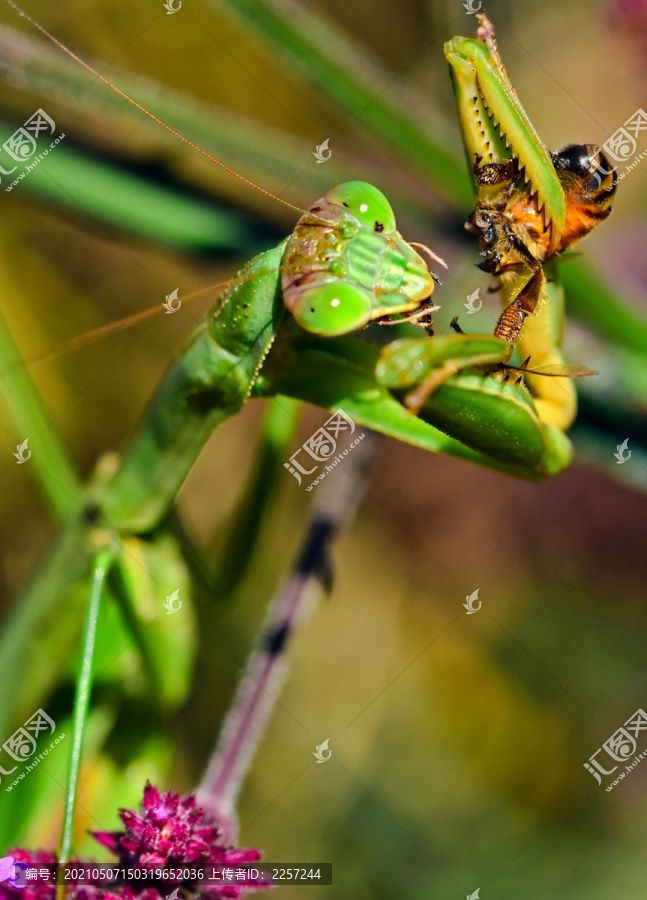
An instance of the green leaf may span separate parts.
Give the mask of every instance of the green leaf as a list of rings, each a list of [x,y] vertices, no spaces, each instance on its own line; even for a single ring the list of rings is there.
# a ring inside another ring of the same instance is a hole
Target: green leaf
[[[56,430],[43,407],[38,393],[25,367],[20,360],[20,355],[4,319],[0,313],[0,359],[2,363],[2,373],[0,377],[0,389],[3,401],[11,418],[19,444],[28,439],[31,456],[24,464],[37,480],[44,496],[56,517],[62,519],[78,508],[80,488],[74,469]],[[5,276],[5,290],[7,285]]]
[[[235,213],[221,210],[203,201],[186,196],[171,188],[150,183],[141,177],[72,149],[63,141],[19,181],[12,190],[34,194],[77,214],[107,223],[148,239],[178,246],[186,250],[245,250],[259,242],[252,229]],[[16,128],[0,124],[0,143],[10,137]],[[5,191],[14,183],[5,175],[3,183]]]
[[[635,311],[627,304],[623,303],[605,283],[603,278],[590,261],[574,256],[567,256],[561,262],[560,273],[566,294],[567,313],[575,315],[595,330],[606,340],[640,353],[643,357],[647,356],[647,317]]]
[[[303,164],[312,160],[312,144],[287,132],[265,125],[218,105],[204,103],[167,85],[110,66],[110,78],[119,88],[178,132],[224,163],[272,192],[285,196],[286,185],[294,187],[290,200],[308,205],[335,184],[348,180],[350,171],[367,178],[366,161],[337,153],[325,166]],[[90,142],[106,135],[133,161],[138,162],[146,153],[176,169],[180,160],[188,159],[192,166],[188,171],[184,164],[177,175],[185,181],[194,164],[200,164],[200,187],[210,184],[220,193],[238,198],[249,207],[257,206],[261,196],[243,185],[230,174],[199,158],[198,154],[98,80],[89,82],[90,76],[82,66],[43,40],[33,38],[11,28],[0,27],[0,56],[7,61],[6,68],[0,69],[0,77],[8,78],[14,91],[16,82],[43,102],[43,98],[70,108],[61,125],[76,139],[80,122],[87,118]],[[206,234],[197,236],[196,246],[204,246],[212,232],[217,236],[213,248],[229,245],[244,247],[251,227],[232,210],[214,211],[214,218],[209,220],[204,202],[192,201],[197,218],[193,230],[197,231],[201,220],[207,223]],[[379,176],[394,187],[394,192],[423,208],[411,191],[404,192],[397,178],[392,178],[386,166]],[[145,225],[152,228],[151,239],[160,228],[168,229],[173,237],[173,223],[159,223],[144,210],[135,210]],[[233,233],[218,238],[228,215]],[[44,182],[38,181],[28,187],[38,194]],[[72,202],[73,191],[67,200],[62,190],[57,203]],[[107,67],[104,61],[94,61],[95,67],[103,73]],[[169,186],[157,189],[173,197],[175,193]],[[188,210],[191,198],[182,197],[184,205]],[[267,204],[264,200],[259,209],[262,215]],[[106,168],[114,171],[116,167],[103,163]],[[26,177],[20,188],[29,184]]]

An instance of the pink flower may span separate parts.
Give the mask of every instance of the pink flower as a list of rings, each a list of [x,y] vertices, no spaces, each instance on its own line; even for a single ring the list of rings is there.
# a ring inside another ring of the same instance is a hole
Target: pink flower
[[[94,833],[94,837],[117,857],[117,865],[125,867],[201,868],[214,867],[231,869],[258,861],[261,855],[259,850],[229,848],[224,845],[217,823],[207,820],[192,795],[184,797],[169,792],[162,794],[150,784],[146,783],[141,814],[128,810],[121,810],[120,817],[125,827],[124,831]],[[177,888],[186,895],[198,893],[205,900],[234,900],[247,892],[264,888],[268,885],[247,878],[225,886],[205,883],[198,885],[179,880],[157,881],[153,887],[138,883],[108,887],[101,884],[68,886],[68,900],[158,900]],[[55,884],[28,884],[23,888],[0,882],[0,900],[55,900]],[[55,856],[42,851],[31,853],[21,850],[10,850],[10,854],[16,862],[23,862],[34,868],[54,866]],[[80,863],[69,863],[72,867]]]
[[[15,859],[11,856],[0,858],[0,882],[7,881],[13,884],[14,874],[14,865]]]
[[[639,21],[643,21],[647,20],[647,2],[644,0],[617,0],[612,4],[612,8],[615,15],[623,24],[630,24]]]
[[[26,887],[16,886],[13,878],[0,884],[0,899],[5,900],[52,900],[55,896],[55,889],[53,885],[45,884],[33,884]],[[51,867],[56,863],[55,855],[42,851],[31,852],[18,849],[9,850],[9,856],[13,858],[15,864],[23,863],[32,868]]]

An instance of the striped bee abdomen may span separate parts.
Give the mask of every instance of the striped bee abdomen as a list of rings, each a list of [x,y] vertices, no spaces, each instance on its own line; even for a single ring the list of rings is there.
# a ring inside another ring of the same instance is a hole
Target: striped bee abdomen
[[[558,250],[564,250],[574,242],[583,237],[610,214],[618,180],[617,175],[602,150],[594,144],[569,145],[563,150],[551,155],[566,195],[567,208],[565,225]]]

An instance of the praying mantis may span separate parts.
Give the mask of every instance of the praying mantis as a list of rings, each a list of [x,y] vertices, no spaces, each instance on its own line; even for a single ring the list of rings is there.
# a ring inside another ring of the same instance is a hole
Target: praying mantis
[[[70,517],[41,577],[27,589],[19,616],[27,617],[31,597],[37,597],[41,614],[86,575],[91,560],[114,540],[131,550],[154,534],[166,540],[165,525],[177,493],[211,432],[253,398],[295,398],[334,412],[341,408],[354,422],[428,450],[454,455],[524,479],[541,480],[566,468],[573,454],[565,431],[575,415],[575,396],[569,379],[591,371],[565,365],[560,352],[563,306],[553,257],[595,224],[595,216],[584,222],[581,209],[602,197],[607,215],[616,183],[604,183],[596,193],[589,181],[605,162],[595,147],[578,154],[550,154],[538,138],[504,70],[489,22],[482,16],[477,39],[455,38],[444,47],[453,73],[463,136],[476,192],[476,209],[469,226],[480,235],[486,270],[500,277],[505,310],[494,335],[452,334],[432,336],[436,280],[417,247],[438,261],[433,253],[400,237],[389,201],[379,190],[364,182],[350,182],[334,187],[302,214],[291,237],[249,261],[225,289],[170,366],[152,398],[138,430],[119,458],[101,466],[80,499],[79,512]],[[425,329],[425,337],[401,336],[382,348],[356,334],[371,324]],[[16,641],[2,663],[8,679],[21,645]],[[531,364],[515,368],[509,362],[516,347]],[[176,581],[160,575],[157,591],[170,593]],[[125,552],[113,564],[129,569]]]
[[[414,249],[396,238],[401,257],[394,267],[412,265],[411,283],[389,284],[389,276],[377,276],[377,260],[395,229],[395,219],[386,198],[364,183],[341,185],[315,204],[297,226],[284,251],[281,244],[271,262],[273,273],[282,266],[283,299],[293,318],[279,335],[276,317],[271,340],[278,343],[273,355],[244,382],[245,396],[271,396],[279,392],[335,410],[343,398],[332,389],[345,367],[344,406],[356,421],[401,438],[462,456],[469,447],[479,462],[534,479],[561,471],[571,460],[570,444],[563,433],[575,416],[575,394],[568,379],[593,373],[584,367],[566,367],[560,349],[564,302],[554,273],[548,281],[541,264],[577,240],[608,214],[617,182],[609,174],[602,184],[597,173],[609,169],[597,147],[568,148],[560,154],[548,154],[519,102],[500,59],[491,23],[482,15],[478,39],[454,38],[444,49],[453,70],[464,139],[477,185],[477,210],[469,225],[482,235],[486,270],[501,275],[505,310],[492,337],[459,334],[438,339],[407,339],[389,344],[380,355],[351,338],[332,340],[374,322],[395,323],[404,312],[431,331],[429,301],[433,285]],[[132,471],[116,476],[106,500],[109,517],[120,527],[142,527],[156,520],[144,512],[147,502],[163,510],[170,502],[157,482],[145,497],[137,494],[149,468],[150,449],[142,437],[142,450],[131,449]],[[533,391],[507,381],[511,354],[517,343],[535,366],[525,374]],[[405,407],[449,437],[450,443],[425,444],[433,435],[391,404],[391,396],[403,397]],[[340,255],[331,259],[333,244],[351,238],[342,264]],[[239,277],[256,278],[256,260]],[[362,285],[356,280],[362,266],[371,274]],[[269,336],[260,343],[263,356],[269,351]],[[230,413],[223,403],[215,416]],[[317,221],[324,214],[334,228]],[[532,270],[526,281],[519,268]],[[357,270],[350,259],[362,259]]]

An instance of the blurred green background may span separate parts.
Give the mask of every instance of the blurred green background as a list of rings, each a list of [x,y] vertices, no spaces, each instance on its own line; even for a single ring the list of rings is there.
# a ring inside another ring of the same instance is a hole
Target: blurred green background
[[[645,582],[647,349],[611,343],[579,315],[568,320],[566,359],[601,369],[595,385],[587,385],[575,435],[579,459],[569,470],[543,485],[532,485],[386,440],[360,513],[335,550],[335,590],[294,642],[289,680],[241,799],[242,845],[262,847],[270,862],[332,861],[334,886],[280,888],[275,895],[339,900],[460,898],[480,888],[480,899],[640,900],[647,877],[647,763],[609,793],[599,788],[582,764],[647,699]],[[72,336],[158,304],[176,287],[184,294],[233,275],[240,263],[289,232],[295,217],[177,142],[52,49],[9,9],[1,8],[0,106],[8,135],[40,106],[67,137],[11,194],[0,190],[0,304],[23,355],[27,359]],[[160,0],[143,3],[68,0],[57,6],[33,2],[27,11],[79,53],[229,165],[303,208],[337,182],[361,177],[388,193],[405,238],[427,243],[451,265],[439,294],[439,333],[456,314],[470,330],[491,330],[499,310],[462,223],[469,212],[467,183],[438,178],[375,133],[369,107],[351,114],[260,39],[252,22],[223,1],[185,0],[179,13],[168,16]],[[309,496],[285,472],[250,573],[225,613],[198,596],[192,615],[200,627],[190,684],[180,708],[161,723],[136,678],[129,695],[126,638],[107,621],[81,789],[77,852],[100,857],[85,830],[117,828],[116,806],[137,806],[144,780],[187,792],[196,784],[266,605],[299,546]],[[487,7],[510,75],[541,136],[550,147],[607,140],[645,101],[645,17],[639,4],[490,2]],[[158,377],[209,303],[208,298],[89,347],[30,367],[44,403],[85,479],[103,452],[118,450],[131,432]],[[367,72],[397,109],[409,111],[457,167],[464,162],[442,43],[455,34],[472,34],[476,23],[460,3],[425,0],[310,3],[363,51],[346,59],[346,73]],[[212,437],[180,494],[182,516],[215,557],[250,469],[263,403],[253,402]],[[585,241],[580,252],[631,313],[642,318],[647,291],[647,160],[621,182],[611,220]],[[37,565],[55,533],[27,464],[16,468],[11,455],[22,438],[2,412],[0,450],[3,609]],[[10,794],[0,791],[0,853],[14,844],[54,849],[58,842],[67,749],[58,750]],[[34,710],[34,699],[63,726],[71,706],[71,675],[51,682],[47,621],[35,630],[24,669],[38,672],[39,686],[13,715],[11,734]],[[323,422],[324,412],[311,408],[299,423],[298,444]],[[466,321],[462,303],[478,286],[485,301],[481,312]],[[311,752],[328,737],[333,754],[327,765],[316,765]],[[478,615],[466,617],[462,604],[477,587],[483,605]],[[628,435],[633,458],[619,467],[612,454]],[[312,151],[329,138],[331,161],[318,166]],[[169,680],[178,663],[168,652]]]

